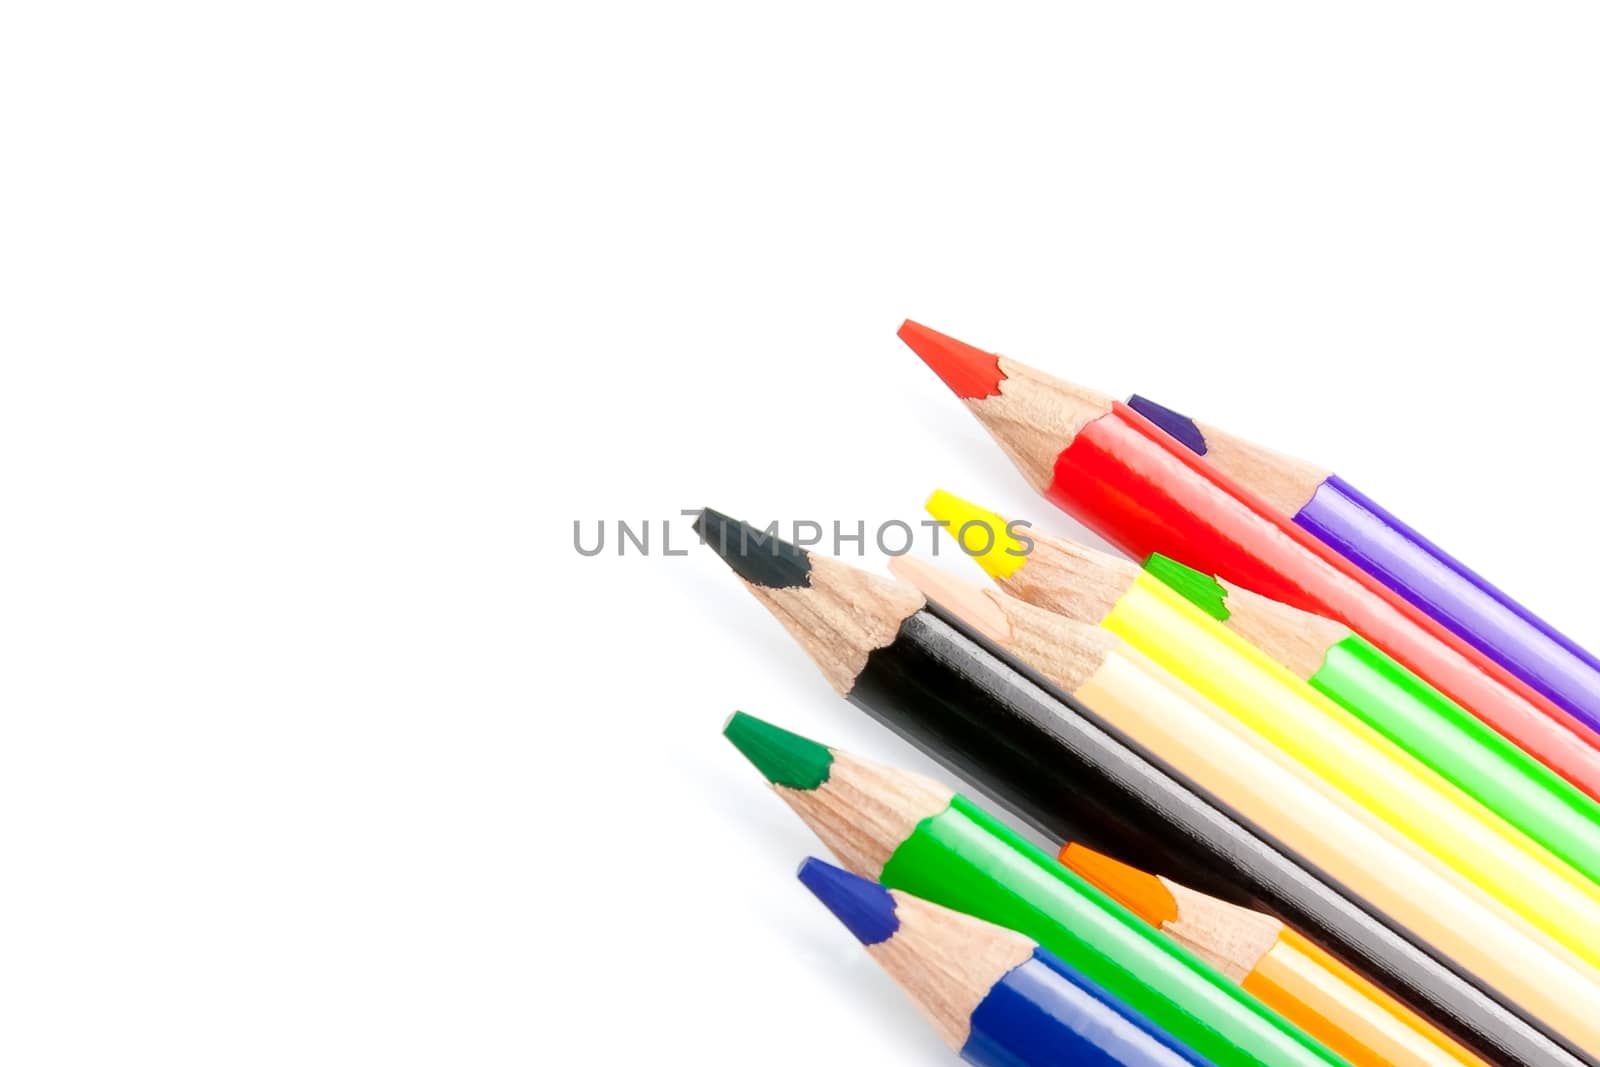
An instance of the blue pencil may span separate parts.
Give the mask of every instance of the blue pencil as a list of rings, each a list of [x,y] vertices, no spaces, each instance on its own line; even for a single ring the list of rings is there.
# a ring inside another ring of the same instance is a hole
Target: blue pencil
[[[1209,1064],[1023,935],[882,886],[813,858],[801,865],[799,877],[909,995],[946,1042],[975,1067],[1064,1067],[1068,1065],[1148,1067],[1189,1067]]]

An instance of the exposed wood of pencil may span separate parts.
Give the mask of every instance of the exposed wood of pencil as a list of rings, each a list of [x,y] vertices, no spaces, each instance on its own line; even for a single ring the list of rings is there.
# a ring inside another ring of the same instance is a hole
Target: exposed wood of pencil
[[[1191,690],[1140,653],[1119,642],[1088,678],[1070,691],[1138,741],[1364,897],[1596,1056],[1600,1053],[1600,974],[1523,918]],[[1014,598],[994,595],[1012,628],[1036,617]],[[1043,658],[1029,664],[1050,678],[1051,663]],[[1017,644],[1014,628],[1000,644],[1015,651]]]
[[[910,836],[920,822],[947,809],[955,793],[925,777],[865,761],[835,750],[828,780],[813,790],[803,790],[774,785],[773,789],[847,868],[876,880],[896,848]]]
[[[1214,960],[1219,970],[1241,983],[1273,949],[1284,926],[1272,917],[1193,892],[1175,883],[1165,883],[1175,902],[1177,917],[1164,924],[1164,930],[1175,939]]]
[[[1119,638],[1105,630],[1038,607],[1001,592],[958,579],[922,561],[903,556],[890,564],[896,575],[918,587],[924,594],[981,631],[992,641],[1011,652],[1067,692],[1076,695],[1113,659],[1133,652]],[[967,613],[983,620],[981,627]]]
[[[1285,925],[1270,916],[1194,892],[1167,879],[1131,867],[1079,844],[1069,842],[1060,855],[1064,863],[1134,912],[1201,956],[1236,982],[1242,982],[1277,944]]]
[[[1311,678],[1323,665],[1329,648],[1352,635],[1352,631],[1339,622],[1289,606],[1218,580],[1227,593],[1226,604],[1230,616],[1223,624],[1277,661],[1303,680]]]
[[[1084,623],[1097,624],[1110,612],[1139,576],[1141,569],[1133,563],[1090,548],[1030,530],[1034,546],[1025,563],[1009,577],[997,579],[1000,585],[1016,598]]]
[[[1003,643],[1009,633],[1009,626],[1000,607],[984,595],[985,590],[927,561],[908,556],[900,556],[889,560],[888,568],[894,577],[914,587],[927,599],[943,605],[958,614],[970,625],[992,641]]]
[[[925,596],[952,611],[997,644],[1016,652],[1024,661],[1030,663],[1069,693],[1074,691],[1100,667],[1109,653],[1120,643],[1117,637],[1095,627],[1077,624],[1061,616],[955,577],[925,561],[901,556],[890,563],[890,570],[899,578],[917,587]],[[1026,618],[1020,625],[1013,617],[1020,613]]]
[[[972,1016],[999,978],[1031,958],[1036,943],[1019,934],[927,902],[899,891],[891,891],[900,928],[887,940],[866,949],[910,997],[946,1043],[958,1052],[969,1040]]]
[[[954,390],[1036,489],[1045,489],[1053,479],[1057,456],[1089,423],[1112,410],[1113,399],[1081,385],[1051,376],[1029,365],[983,351],[909,320],[901,329],[900,337]],[[1330,472],[1300,460],[1288,457],[1195,421],[1205,440],[1205,459],[1254,490],[1289,516],[1303,507]]]
[[[1331,472],[1306,461],[1281,454],[1220,430],[1208,424],[1195,422],[1204,435],[1206,446],[1205,459],[1238,482],[1250,488],[1284,515],[1293,516],[1306,505]]]
[[[998,356],[998,364],[1005,377],[997,396],[964,401],[1029,481],[1041,490],[1051,482],[1057,454],[1090,422],[1112,410],[1111,398]]]
[[[751,593],[774,614],[811,656],[835,690],[842,694],[849,692],[872,650],[892,643],[902,622],[922,607],[925,600],[906,584],[888,581],[827,557],[811,556],[811,581],[809,587],[771,588],[746,581]]]

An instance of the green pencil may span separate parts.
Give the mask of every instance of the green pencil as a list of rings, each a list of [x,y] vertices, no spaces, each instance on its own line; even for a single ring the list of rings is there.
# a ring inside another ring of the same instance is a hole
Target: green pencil
[[[1344,1064],[1340,1058],[1182,947],[1165,938],[1107,896],[959,794],[919,776],[870,764],[740,713],[731,718],[724,735],[762,772],[774,789],[851,871],[899,890],[1013,930],[1031,938],[1151,1022],[1220,1067],[1267,1064],[1279,1067]]]
[[[1600,804],[1344,625],[1231,586],[1156,553],[1143,565],[1146,572],[1228,627],[1592,881],[1600,884]]]

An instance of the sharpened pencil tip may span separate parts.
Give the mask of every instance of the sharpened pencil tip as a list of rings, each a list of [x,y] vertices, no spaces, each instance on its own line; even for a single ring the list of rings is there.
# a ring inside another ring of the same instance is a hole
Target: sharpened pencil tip
[[[894,897],[882,886],[813,857],[804,860],[797,873],[799,879],[863,945],[870,946],[889,940],[899,928]]]
[[[828,781],[833,761],[833,753],[823,745],[741,712],[735,712],[725,726],[723,734],[766,778],[772,785],[802,791],[815,790]]]
[[[1000,367],[996,355],[982,350],[907,319],[899,329],[898,335],[941,379],[957,396],[966,399],[980,399],[997,395],[1006,376]]]
[[[1160,553],[1152,553],[1145,563],[1143,569],[1210,617],[1220,622],[1226,622],[1232,616],[1227,604],[1228,591],[1215,577],[1188,567]]]
[[[1208,448],[1205,436],[1193,419],[1139,395],[1135,394],[1128,399],[1128,406],[1150,421],[1175,440],[1202,457],[1207,454]]]
[[[893,576],[916,587],[926,598],[942,606],[990,640],[1003,646],[1011,639],[1012,631],[1008,618],[998,602],[987,595],[988,590],[959,578],[923,560],[908,556],[900,556],[890,559],[889,570]]]
[[[1058,857],[1061,863],[1149,924],[1159,927],[1178,918],[1176,902],[1159,878],[1076,843],[1068,843],[1061,850]]]
[[[807,587],[810,583],[811,564],[808,552],[777,537],[775,523],[764,531],[710,508],[703,508],[693,527],[698,536],[742,579],[750,584],[770,589]]]
[[[1026,561],[1026,552],[1022,542],[1010,533],[1007,520],[1001,515],[941,489],[936,489],[928,499],[924,507],[931,516],[945,526],[966,554],[970,556],[994,579],[1010,578]]]

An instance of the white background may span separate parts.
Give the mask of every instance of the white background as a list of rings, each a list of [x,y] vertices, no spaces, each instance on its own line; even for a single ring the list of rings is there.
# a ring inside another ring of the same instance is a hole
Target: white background
[[[925,1063],[944,1054],[890,984],[791,878],[814,841],[718,734],[737,707],[878,759],[928,766],[841,701],[711,555],[581,558],[572,548],[573,520],[655,520],[704,504],[754,519],[916,520],[926,491],[941,484],[1060,533],[1075,527],[1034,499],[973,421],[893,335],[905,315],[1108,392],[1139,392],[1335,468],[1575,635],[1600,642],[1586,553],[1597,518],[1591,483],[1600,234],[1599,17],[1591,4],[399,4],[8,4],[0,30],[0,1059],[12,1064],[158,1064]]]

